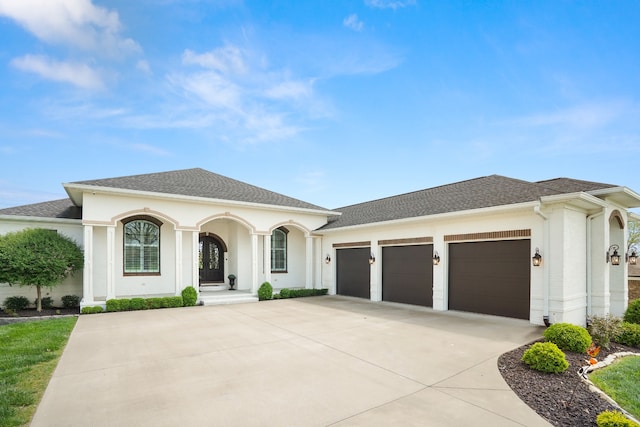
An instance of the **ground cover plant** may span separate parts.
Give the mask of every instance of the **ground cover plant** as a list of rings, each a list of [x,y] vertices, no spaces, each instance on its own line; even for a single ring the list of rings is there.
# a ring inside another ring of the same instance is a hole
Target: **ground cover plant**
[[[635,417],[640,419],[640,356],[631,356],[622,358],[611,365],[607,367],[599,369],[589,375],[590,380],[625,409]]]
[[[49,381],[76,322],[77,317],[67,317],[57,319],[36,321],[0,326],[0,427],[9,427],[27,425],[30,421]]]

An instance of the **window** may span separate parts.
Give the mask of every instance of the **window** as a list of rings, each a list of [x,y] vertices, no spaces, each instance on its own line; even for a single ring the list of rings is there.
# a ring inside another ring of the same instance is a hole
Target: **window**
[[[160,227],[163,224],[154,218],[148,217],[135,217],[124,221],[124,274],[160,274]]]
[[[274,230],[271,237],[271,268],[272,272],[287,272],[287,237],[288,229],[281,227]]]

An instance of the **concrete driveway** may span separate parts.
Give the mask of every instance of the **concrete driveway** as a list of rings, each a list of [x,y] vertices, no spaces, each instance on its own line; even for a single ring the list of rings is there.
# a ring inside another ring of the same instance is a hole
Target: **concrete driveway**
[[[499,426],[546,426],[550,425],[518,399],[502,379],[496,365],[498,355],[539,337],[543,331],[525,321],[452,312],[441,313],[430,310],[337,297],[315,297],[245,304],[103,314],[81,316],[32,422],[32,426],[381,426],[389,425],[452,426],[484,425]]]

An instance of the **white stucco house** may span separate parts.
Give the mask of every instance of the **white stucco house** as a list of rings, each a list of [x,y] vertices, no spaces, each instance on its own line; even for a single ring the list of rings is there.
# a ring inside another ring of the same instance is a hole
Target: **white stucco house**
[[[76,240],[85,249],[84,271],[53,290],[54,301],[67,294],[82,296],[82,306],[103,305],[108,298],[177,295],[186,287],[193,284],[204,304],[256,299],[258,286],[266,280],[277,288],[327,288],[331,294],[429,307],[435,310],[457,310],[526,319],[535,324],[566,322],[585,324],[588,315],[623,314],[628,302],[626,247],[626,228],[630,219],[639,219],[628,210],[640,206],[640,195],[626,187],[564,178],[531,182],[493,175],[330,210],[201,169],[175,171],[63,184],[69,198],[0,210],[0,234],[31,227],[53,229]],[[0,303],[9,295],[28,294],[28,289],[0,285]],[[236,291],[226,291],[231,273],[236,277]],[[621,261],[617,266],[611,261],[616,249]]]

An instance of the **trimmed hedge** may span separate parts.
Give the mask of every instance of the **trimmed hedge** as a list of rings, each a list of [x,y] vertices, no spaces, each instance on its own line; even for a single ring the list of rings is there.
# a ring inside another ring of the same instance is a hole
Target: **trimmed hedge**
[[[268,282],[265,282],[259,287],[258,292],[258,296],[260,301],[264,300],[268,300],[272,299],[273,295],[273,289],[272,285]]]
[[[624,416],[621,412],[617,411],[604,411],[597,416],[596,421],[598,427],[640,427],[640,425],[629,419]]]
[[[50,297],[42,297],[41,300],[41,305],[42,309],[52,309],[53,307],[53,299]],[[37,306],[37,299],[38,298],[34,299],[34,306]]]
[[[627,310],[625,312],[623,319],[626,322],[631,323],[640,324],[640,299],[637,299],[629,303]]]
[[[274,299],[282,299],[303,297],[316,296],[327,295],[329,289],[292,289],[282,288],[279,294],[274,295]]]
[[[23,296],[14,296],[10,297],[7,297],[4,302],[4,307],[13,311],[22,310],[27,309],[30,303],[28,298]]]
[[[126,299],[110,299],[106,301],[107,312],[129,311],[134,310],[154,309],[167,308],[183,307],[184,305],[182,296],[172,296],[170,297],[138,298]]]
[[[592,343],[592,339],[588,331],[582,327],[568,323],[558,323],[552,325],[544,331],[543,335],[546,341],[556,344],[561,349],[578,353],[584,353],[591,344]]]
[[[633,347],[640,348],[640,324],[624,322],[620,325],[620,330],[615,340],[616,342]]]
[[[195,306],[197,302],[197,293],[194,287],[193,286],[189,286],[182,290],[181,294],[183,299],[184,305],[185,306]]]
[[[61,298],[61,300],[64,308],[74,308],[79,307],[80,303],[80,297],[76,295],[66,295]]]
[[[87,307],[83,307],[81,311],[81,314],[94,314],[103,312],[103,308],[100,306],[85,306]]]
[[[526,364],[531,368],[542,372],[553,373],[560,373],[565,371],[569,366],[565,355],[556,344],[549,342],[539,342],[532,345],[529,349],[525,351],[521,359]]]

